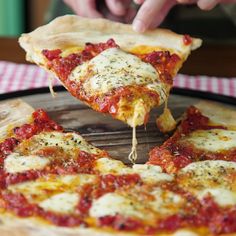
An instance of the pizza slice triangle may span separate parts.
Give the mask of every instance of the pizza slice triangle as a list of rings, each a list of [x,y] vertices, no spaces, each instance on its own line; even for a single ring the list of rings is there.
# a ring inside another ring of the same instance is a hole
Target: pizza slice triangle
[[[84,102],[93,109],[99,112],[107,113],[133,127],[133,146],[130,159],[134,160],[136,155],[136,151],[135,147],[137,143],[135,136],[135,127],[146,123],[149,117],[149,113],[151,109],[162,104],[167,101],[174,77],[192,50],[198,48],[201,44],[201,40],[185,35],[179,35],[164,29],[158,29],[139,34],[133,31],[131,26],[102,19],[89,19],[71,15],[67,15],[58,18],[46,25],[39,28],[28,34],[23,34],[19,40],[20,44],[25,50],[27,54],[26,59],[44,68],[57,77],[68,91],[75,97]]]
[[[185,113],[181,122],[174,134],[159,147],[156,147],[150,151],[150,158],[148,163],[161,166],[164,171],[168,173],[175,173],[185,167],[187,168],[196,162],[207,161],[219,161],[219,164],[223,162],[230,162],[233,167],[232,162],[236,162],[236,111],[230,108],[224,107],[216,103],[203,101],[193,106],[189,107]]]

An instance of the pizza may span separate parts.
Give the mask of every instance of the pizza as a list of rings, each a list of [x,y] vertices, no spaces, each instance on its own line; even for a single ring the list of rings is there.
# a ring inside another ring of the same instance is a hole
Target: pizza
[[[230,109],[217,105],[219,104],[209,103],[204,101],[188,108],[180,124],[174,134],[162,145],[151,150],[149,162],[151,164],[156,164],[162,167],[162,169],[169,173],[174,173],[192,163],[200,161],[217,161],[225,161],[236,162],[236,112]]]
[[[167,30],[161,29],[150,31],[144,34],[139,34],[133,31],[131,26],[102,19],[92,19],[82,18],[78,16],[67,15],[56,19],[47,25],[43,26],[28,34],[23,34],[19,40],[20,44],[27,52],[27,60],[35,63],[41,66],[56,76],[70,93],[75,97],[84,102],[93,109],[99,112],[109,114],[113,117],[126,123],[134,129],[133,147],[132,156],[136,156],[135,145],[136,147],[135,130],[135,126],[146,124],[148,120],[150,110],[154,107],[159,106],[167,100],[170,90],[173,85],[173,79],[177,72],[189,55],[191,50],[198,48],[201,44],[201,40],[185,35],[179,35]]]
[[[230,159],[213,158],[195,159],[172,173],[161,164],[154,163],[152,155],[148,163],[129,166],[118,160],[113,159],[106,151],[97,148],[86,142],[78,132],[66,132],[61,126],[51,119],[44,110],[38,109],[32,112],[32,108],[24,112],[25,122],[14,127],[10,124],[5,129],[5,138],[0,141],[0,158],[1,162],[0,177],[0,217],[1,221],[0,228],[1,235],[93,235],[120,235],[124,236],[153,235],[186,235],[190,236],[203,235],[234,235],[236,231],[236,164],[232,154]],[[192,142],[190,133],[198,130],[207,131],[219,130],[230,131],[229,135],[220,133],[220,138],[213,136],[212,141],[216,140],[221,152],[233,151],[232,144],[224,143],[234,135],[235,129],[235,111],[219,107],[213,103],[207,104],[201,103],[189,108],[185,114],[182,122],[176,132],[181,132],[187,119],[192,126],[187,128],[190,145]],[[209,122],[199,122],[197,128],[191,117],[193,108],[195,116],[201,121],[207,118]],[[18,100],[15,107],[30,107]],[[11,116],[13,107],[8,106],[9,121]],[[226,116],[221,115],[223,110]],[[210,138],[208,132],[206,138]],[[205,141],[207,147],[209,142]]]

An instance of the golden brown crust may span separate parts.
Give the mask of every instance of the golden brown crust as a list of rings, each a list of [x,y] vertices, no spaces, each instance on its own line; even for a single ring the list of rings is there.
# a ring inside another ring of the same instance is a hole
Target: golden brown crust
[[[211,122],[216,123],[214,124],[222,125],[230,129],[235,130],[236,130],[236,110],[233,110],[232,107],[228,108],[230,107],[223,106],[215,102],[205,101],[201,101],[195,105],[202,113],[204,115],[210,118]]]
[[[7,214],[3,214],[5,215],[0,215],[1,224],[0,225],[0,235],[3,236],[46,236],[50,235],[51,236],[115,236],[135,236],[142,235],[134,233],[128,233],[120,232],[120,233],[92,228],[82,228],[76,227],[72,228],[58,227],[51,225],[45,223],[33,218],[27,218],[23,219]],[[190,236],[198,236],[190,230],[183,229],[176,232],[178,233],[171,233],[169,234],[159,233],[151,236],[177,236],[181,235]],[[231,235],[226,236],[232,236]]]
[[[59,227],[53,226],[33,218],[21,218],[13,216],[9,214],[0,215],[1,224],[0,225],[0,235],[3,236],[49,236],[47,235],[54,236],[109,236],[135,236],[138,234],[128,233],[117,233],[97,229],[93,228],[83,228],[75,227],[71,228]],[[164,234],[159,236],[165,236]]]
[[[16,100],[12,100],[1,102],[0,105],[0,140],[4,138],[9,130],[14,127],[21,125],[29,121],[29,119],[31,115],[34,110],[32,107],[23,101],[19,99],[14,99]]]
[[[184,61],[192,50],[198,48],[201,44],[201,39],[194,39],[189,45],[185,45],[183,41],[183,35],[179,35],[165,29],[150,30],[143,34],[140,34],[132,30],[131,25],[114,22],[104,19],[90,19],[72,15],[66,15],[57,18],[45,26],[40,27],[30,33],[22,35],[19,40],[20,45],[24,48],[27,53],[27,60],[37,63],[39,65],[44,63],[43,58],[40,52],[44,49],[55,49],[59,48],[63,50],[74,47],[83,48],[85,43],[88,42],[95,43],[104,42],[111,38],[113,38],[122,49],[126,51],[131,51],[140,46],[148,46],[153,48],[153,50],[161,48],[177,53]]]

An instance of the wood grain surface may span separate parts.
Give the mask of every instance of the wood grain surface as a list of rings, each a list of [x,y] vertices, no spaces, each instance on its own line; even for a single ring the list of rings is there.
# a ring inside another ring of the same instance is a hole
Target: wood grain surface
[[[128,161],[127,157],[130,151],[132,132],[130,127],[119,121],[114,119],[108,115],[101,114],[94,111],[69,95],[68,92],[57,92],[56,98],[51,97],[50,93],[42,94],[38,94],[27,96],[19,97],[36,109],[41,108],[45,109],[51,117],[65,128],[65,129],[79,131],[83,137],[97,147],[107,150],[110,154],[110,155],[127,163]],[[138,149],[138,163],[143,163],[147,160],[150,149],[156,145],[160,145],[168,136],[160,133],[155,124],[155,118],[162,113],[162,107],[151,112],[150,121],[146,127],[137,127]],[[179,118],[188,106],[192,105],[201,100],[199,99],[186,96],[176,95],[170,95],[169,105],[175,118]]]

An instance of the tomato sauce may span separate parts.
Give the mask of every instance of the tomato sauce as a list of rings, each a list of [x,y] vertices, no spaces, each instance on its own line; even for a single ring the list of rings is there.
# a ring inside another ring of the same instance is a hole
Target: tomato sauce
[[[132,187],[136,184],[141,184],[142,182],[140,176],[137,174],[128,174],[120,175],[106,174],[108,175],[104,175],[98,176],[97,182],[92,184],[88,184],[82,187],[80,191],[81,196],[80,201],[78,205],[78,209],[81,213],[82,214],[86,215],[88,212],[90,208],[92,203],[92,199],[101,197],[103,195],[110,192],[114,192],[117,189],[126,186]]]
[[[63,131],[63,128],[54,121],[50,119],[46,112],[44,110],[40,109],[38,109],[32,114],[33,120],[32,124],[25,124],[19,127],[14,128],[14,134],[15,134],[17,139],[20,140],[28,139],[32,137],[34,135],[39,133],[43,131],[54,131],[52,130],[59,131]]]
[[[30,203],[22,194],[18,193],[5,193],[1,195],[4,201],[4,205],[5,209],[7,209],[15,213],[17,216],[22,217],[41,217],[55,225],[59,226],[63,226],[70,227],[77,226],[82,224],[85,225],[80,216],[78,215],[68,215],[56,213],[48,211],[46,211],[40,207],[36,204]]]
[[[186,144],[178,141],[183,137],[188,135],[192,132],[196,130],[224,129],[227,129],[223,126],[217,126],[209,125],[209,118],[202,115],[200,111],[196,107],[192,106],[187,110],[186,116],[180,126],[173,136],[166,141],[161,147],[156,147],[148,153],[150,157],[148,163],[162,166],[163,170],[169,173],[176,173],[180,169],[195,161],[210,160],[217,160],[236,161],[236,148],[224,151],[225,152],[211,152],[195,148],[192,144],[188,143]]]
[[[184,46],[185,45],[190,45],[192,43],[192,39],[189,35],[185,34],[183,37]]]
[[[121,215],[117,215],[113,216],[108,216],[100,217],[99,220],[99,226],[107,226],[111,227],[116,230],[121,231],[135,231],[144,227],[143,223],[140,221],[127,217],[125,217]]]
[[[4,140],[4,141],[0,143],[0,164],[2,164],[4,158],[12,152],[14,148],[18,145],[19,141],[15,138],[11,137],[13,138],[8,138]]]

